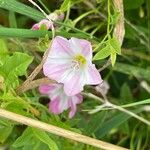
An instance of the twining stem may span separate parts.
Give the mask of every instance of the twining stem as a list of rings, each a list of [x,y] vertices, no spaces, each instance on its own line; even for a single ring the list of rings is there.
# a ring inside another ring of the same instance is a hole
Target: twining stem
[[[41,129],[50,133],[60,136],[73,140],[86,144],[91,145],[95,147],[100,148],[106,150],[128,150],[128,149],[118,146],[102,141],[77,133],[73,132],[74,131],[69,131],[65,129],[60,128],[53,125],[48,124],[31,118],[8,111],[5,110],[0,108],[0,117],[1,117],[15,121],[20,123],[23,124],[40,129]]]

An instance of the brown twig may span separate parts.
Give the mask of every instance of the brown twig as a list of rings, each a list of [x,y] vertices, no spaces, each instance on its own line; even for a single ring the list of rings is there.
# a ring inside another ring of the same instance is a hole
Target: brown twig
[[[27,117],[11,112],[0,108],[0,117],[1,117],[15,121],[20,123],[23,124],[40,129],[41,129],[50,133],[60,136],[76,141],[86,144],[91,145],[95,147],[100,148],[106,150],[126,150],[128,149],[118,146],[102,141],[77,133],[73,132],[74,131],[69,131],[65,129],[59,128],[61,127],[57,127],[53,125],[52,125]]]
[[[26,80],[27,81],[22,82],[24,83],[20,85],[16,90],[18,94],[20,94],[24,92],[25,90],[23,89],[27,89],[30,85],[31,82],[36,76],[40,71],[42,69],[43,65],[47,58],[50,50],[51,44],[53,42],[50,42],[49,47],[45,52],[43,56],[43,58],[41,62],[34,70]]]
[[[28,84],[23,84],[16,90],[17,94],[20,94],[27,91],[31,89],[33,89],[40,86],[41,85],[46,84],[55,83],[57,82],[53,80],[49,80],[51,79],[44,77],[46,78],[43,78],[32,81]]]
[[[120,14],[118,21],[116,24],[116,26],[115,26],[113,35],[117,38],[121,45],[122,45],[122,44],[124,37],[125,32],[124,23],[124,13],[123,4],[123,0],[113,0],[113,5],[114,3],[115,8]]]

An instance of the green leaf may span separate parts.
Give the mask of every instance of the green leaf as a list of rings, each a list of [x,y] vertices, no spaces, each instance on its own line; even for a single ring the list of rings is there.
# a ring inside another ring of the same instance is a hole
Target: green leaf
[[[116,60],[116,53],[111,53],[110,57],[111,59],[111,63],[113,67],[114,67]]]
[[[141,6],[144,2],[144,0],[135,0],[134,2],[130,0],[125,0],[123,1],[124,3],[124,8],[127,9],[135,9]]]
[[[8,53],[8,49],[6,43],[4,39],[0,39],[0,55],[3,54]]]
[[[98,130],[97,128],[97,131],[95,133],[96,137],[101,138],[105,136],[107,134],[113,129],[118,127],[120,125],[125,122],[130,118],[132,117],[130,116],[129,115],[122,112],[119,112],[119,113],[107,121],[102,124]],[[139,109],[132,112],[137,113],[138,113],[142,111],[143,110]]]
[[[103,123],[107,114],[107,113],[108,112],[105,111],[101,112],[94,114],[91,115],[91,118],[88,119],[88,122],[85,121],[86,126],[85,124],[84,127],[83,127],[86,132],[88,135],[92,135],[99,127],[100,129],[100,127]]]
[[[121,46],[119,42],[116,37],[114,37],[109,40],[110,46],[112,53],[116,53],[120,55],[121,55]]]
[[[105,45],[107,46],[105,47],[98,52],[94,57],[93,60],[98,60],[103,59],[107,57],[111,54],[111,50],[109,45]]]
[[[67,11],[68,8],[70,4],[70,0],[64,0],[60,8],[61,11]]]
[[[13,126],[9,123],[10,122],[1,118],[0,119],[0,143],[6,142],[5,141],[11,133],[13,129]]]
[[[33,133],[32,128],[28,127],[23,133],[20,137],[19,136],[15,142],[14,142],[12,146],[15,147],[20,147],[25,145],[26,144],[30,145],[30,142],[33,136]]]
[[[134,66],[132,65],[121,63],[116,63],[116,64],[113,69],[114,70],[118,72],[123,73],[128,75],[132,75],[138,78],[144,79],[150,81],[150,69],[146,69],[139,67]]]
[[[9,11],[9,26],[12,28],[17,28],[17,23],[15,13],[13,11]]]
[[[1,72],[6,81],[8,85],[18,86],[16,85],[18,84],[17,77],[20,76],[21,76],[25,74],[26,72],[26,70],[30,63],[31,63],[33,59],[34,58],[28,55],[23,53],[15,52],[12,57],[11,55],[4,64],[4,65],[0,67],[0,74]]]
[[[99,51],[94,57],[94,58],[92,59],[97,60],[103,59],[109,56],[110,55],[111,55],[112,63],[113,66],[116,60],[116,54],[119,54],[120,56],[121,52],[121,46],[118,40],[114,37],[112,38],[107,41],[106,42],[106,46]]]
[[[133,100],[133,98],[130,88],[126,82],[122,85],[120,93],[120,95],[121,102],[133,102],[130,100]]]
[[[54,150],[58,150],[58,148],[56,144],[47,134],[47,133],[41,130],[34,128],[32,128],[34,134],[39,140],[48,145],[49,149]]]
[[[8,37],[13,37],[28,38],[34,38],[45,37],[46,33],[47,34],[50,36],[48,37],[52,37],[52,32],[50,31],[45,31],[33,30],[35,31],[28,29],[20,29],[8,28],[0,27],[0,36],[3,37],[10,38]],[[67,38],[74,37],[80,38],[91,39],[89,36],[81,33],[70,33],[62,31],[60,32],[56,32],[56,35],[62,36]]]
[[[4,64],[8,56],[8,50],[6,42],[4,39],[0,39],[0,66]]]
[[[39,21],[44,18],[45,18],[43,14],[40,12],[26,5],[15,0],[0,0],[0,8],[2,8],[12,11],[22,14],[31,18],[37,21]]]

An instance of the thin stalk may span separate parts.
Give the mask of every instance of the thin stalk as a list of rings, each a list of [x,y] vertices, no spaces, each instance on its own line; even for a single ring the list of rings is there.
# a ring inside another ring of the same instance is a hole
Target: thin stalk
[[[39,2],[47,12],[48,13],[50,13],[50,11],[44,4],[41,0],[38,0]]]
[[[30,117],[25,117],[25,116],[14,113],[0,108],[0,117],[12,120],[20,123],[23,124],[40,129],[41,129],[50,133],[63,137],[80,142],[86,144],[94,146],[101,149],[108,150],[126,150],[128,149],[118,146],[102,141],[77,133],[59,127],[49,124],[33,119],[29,118]]]
[[[108,102],[108,106],[109,106],[123,112],[137,119],[146,124],[150,126],[150,121],[147,120],[139,116],[132,112],[121,107]]]
[[[89,11],[81,15],[73,21],[74,23],[75,24],[85,17],[88,16],[88,15],[93,13],[97,11],[96,10],[93,10]]]

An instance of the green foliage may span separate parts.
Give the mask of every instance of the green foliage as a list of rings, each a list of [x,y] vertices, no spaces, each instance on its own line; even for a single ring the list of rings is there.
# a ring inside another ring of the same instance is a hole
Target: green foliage
[[[134,1],[128,0],[124,0],[123,3],[124,1],[125,9],[135,9],[140,7],[144,2],[144,0],[137,0],[133,2]]]
[[[61,11],[66,11],[68,8],[70,4],[70,0],[64,0],[60,8]]]
[[[111,132],[111,130],[116,129],[117,129],[118,126],[125,122],[130,118],[132,117],[128,115],[121,112],[119,113],[112,118],[105,122],[99,127],[101,128],[98,128],[96,133],[95,133],[97,137],[101,138],[107,134]],[[138,110],[139,111],[134,111],[136,112],[140,111]]]
[[[8,10],[23,14],[24,15],[25,15],[32,18],[33,19],[37,21],[41,20],[41,19],[45,17],[38,11],[26,5],[23,5],[25,4],[19,2],[15,0],[0,0],[0,8],[8,9]]]
[[[24,54],[19,52],[15,52],[13,55],[8,57],[6,61],[0,68],[0,74],[1,72],[3,77],[4,77],[6,84],[10,86],[11,84],[14,88],[15,87],[19,84],[18,83],[17,77],[20,76],[21,76],[26,74],[26,70],[29,65],[32,61],[33,59],[32,57],[27,55],[28,54]]]
[[[58,148],[55,142],[43,131],[36,129],[32,129],[35,136],[41,141],[48,145],[49,149],[54,150],[58,150]]]
[[[44,25],[41,30],[35,31],[31,30],[32,25],[46,17],[39,10],[28,1],[10,0],[0,0],[0,64],[0,107],[16,113],[42,121],[65,129],[96,138],[125,147],[129,149],[146,150],[150,149],[150,133],[149,126],[118,110],[111,109],[106,107],[94,114],[89,114],[86,112],[102,104],[93,97],[84,96],[84,102],[78,106],[77,113],[74,118],[68,120],[67,111],[59,115],[51,114],[48,109],[48,103],[49,99],[40,95],[38,90],[35,88],[25,92],[21,95],[16,92],[16,88],[22,84],[33,70],[39,63],[52,38],[52,31],[46,31]],[[113,36],[114,28],[120,16],[120,12],[114,7],[114,1],[96,0],[97,1],[85,0],[73,0],[55,1],[38,0],[34,2],[37,2],[43,10],[49,13],[57,10],[65,13],[65,19],[61,21],[54,21],[55,31],[55,35],[62,36],[68,38],[74,37],[89,40],[94,50],[94,59],[98,69],[106,65],[109,59],[112,65],[101,71],[102,78],[107,80],[110,88],[106,96],[109,101],[123,108],[127,109],[144,118],[150,121],[149,108],[150,101],[149,97],[150,71],[149,67],[150,63],[149,38],[149,32],[147,28],[149,21],[149,12],[150,0],[123,0],[125,20],[125,35],[122,48],[117,38]],[[51,150],[97,150],[96,148],[59,137],[34,128],[28,127],[24,125],[0,118],[0,148],[5,147],[11,150]],[[102,98],[100,93],[95,90],[95,86],[86,86],[83,91],[87,93],[92,93]],[[142,87],[140,82],[144,80],[148,86]],[[36,78],[43,78],[42,70]]]
[[[5,141],[11,133],[13,129],[13,125],[11,125],[11,123],[7,120],[3,120],[1,117],[0,119],[0,143],[4,143]]]
[[[22,134],[21,136],[17,138],[17,140],[13,143],[13,147],[18,148],[22,148],[20,147],[27,148],[29,147],[27,146],[33,147],[31,148],[35,149],[44,143],[45,144],[50,148],[48,149],[54,150],[58,150],[58,149],[54,141],[44,132],[40,130],[33,128],[28,127]],[[35,144],[36,142],[40,144]],[[40,143],[41,141],[42,143]]]
[[[93,59],[96,60],[98,60],[106,58],[109,56],[110,56],[112,65],[113,67],[116,61],[116,56],[117,54],[121,55],[121,47],[118,41],[115,37],[114,37],[110,39],[104,44],[107,45],[98,52],[97,53],[94,57]]]

